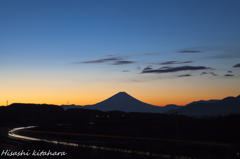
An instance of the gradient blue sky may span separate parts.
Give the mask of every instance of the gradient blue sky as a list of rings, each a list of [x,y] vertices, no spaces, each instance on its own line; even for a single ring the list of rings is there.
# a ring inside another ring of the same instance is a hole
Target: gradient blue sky
[[[82,105],[97,103],[120,91],[124,91],[144,102],[161,106],[168,104],[176,104],[183,105],[195,100],[221,99],[227,96],[236,96],[240,94],[240,0],[199,1],[185,0],[164,1],[160,0],[33,0],[0,0],[0,75],[0,105],[6,105],[6,99],[11,103],[18,102],[33,103],[66,104],[66,103]]]

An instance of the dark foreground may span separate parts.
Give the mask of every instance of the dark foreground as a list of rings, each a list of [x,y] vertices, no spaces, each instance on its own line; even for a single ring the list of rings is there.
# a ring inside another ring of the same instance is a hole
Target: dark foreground
[[[240,139],[240,115],[234,114],[228,116],[224,116],[197,118],[182,116],[175,114],[169,115],[165,114],[143,113],[128,113],[116,111],[108,112],[80,109],[70,109],[66,111],[59,107],[50,105],[27,105],[21,104],[2,108],[0,106],[1,137],[0,142],[1,150],[0,148],[1,158],[12,158],[6,155],[11,152],[23,151],[31,153],[30,155],[14,156],[14,158],[81,158],[85,159],[94,158],[104,159],[121,158],[185,158],[200,158],[204,159],[211,158],[215,159],[239,158],[240,146],[239,147]],[[45,141],[32,141],[13,138],[9,138],[7,134],[7,127],[29,126],[30,125],[40,125],[36,128],[16,131],[16,134],[41,139]],[[65,151],[65,155],[57,154]]]

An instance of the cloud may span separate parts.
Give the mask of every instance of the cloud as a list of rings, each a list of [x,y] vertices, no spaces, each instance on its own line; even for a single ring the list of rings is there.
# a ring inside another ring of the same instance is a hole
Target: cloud
[[[221,53],[223,54],[219,54],[215,55],[209,57],[211,58],[218,59],[225,59],[238,58],[240,57],[239,54],[238,52],[238,54],[230,53]],[[240,67],[239,65],[238,67]]]
[[[122,65],[135,63],[132,61],[117,61],[111,65]]]
[[[159,69],[153,69],[149,67],[144,68],[142,72],[140,73],[163,73],[176,72],[180,71],[195,70],[200,70],[211,69],[213,68],[202,66],[182,66],[178,67],[163,67]]]
[[[177,51],[180,53],[199,53],[203,51],[191,50],[183,50],[181,51]]]
[[[206,72],[202,72],[200,75],[209,74]]]
[[[156,55],[160,53],[145,53],[140,55],[148,55],[146,56],[151,55]]]
[[[232,67],[240,67],[240,63],[237,64]]]
[[[161,69],[166,69],[171,68],[173,67],[167,66],[163,66],[165,67],[161,67]]]
[[[143,71],[152,70],[152,66],[151,65],[147,66],[147,67],[143,69]]]
[[[240,56],[239,50],[240,51],[239,47],[235,47],[235,46],[230,45],[228,46],[222,46],[210,47],[206,46],[194,47],[182,49],[176,52],[181,53],[200,53],[207,52],[210,54],[206,54],[208,59],[211,58],[218,59],[222,59],[239,58]]]
[[[122,65],[136,63],[133,61],[129,61],[123,60],[123,57],[111,57],[116,55],[106,55],[109,57],[107,58],[96,60],[89,61],[79,62],[74,63],[77,64],[94,64],[103,63],[107,63],[111,65]]]
[[[77,64],[80,63],[84,63],[86,64],[91,63],[89,64],[94,63],[102,63],[106,62],[115,61],[122,60],[122,58],[116,57],[112,57],[108,58],[102,59],[90,61],[81,62],[77,62]]]
[[[159,63],[159,65],[166,65],[175,64],[179,64],[192,63],[194,61],[186,61],[182,62],[172,61],[166,61],[168,62]]]
[[[124,70],[121,72],[130,72],[128,70]]]
[[[200,75],[210,74],[214,76],[219,76],[213,72],[207,72],[209,73],[205,72],[202,72]]]
[[[225,74],[226,77],[230,77],[235,75],[229,74]]]
[[[190,74],[186,74],[184,75],[180,75],[177,77],[184,77],[193,76]]]
[[[212,72],[209,72],[209,74],[212,74],[214,76],[218,76],[218,75]]]

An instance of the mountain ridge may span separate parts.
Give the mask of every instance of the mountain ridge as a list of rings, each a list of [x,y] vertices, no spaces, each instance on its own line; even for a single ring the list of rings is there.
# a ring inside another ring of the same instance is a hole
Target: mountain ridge
[[[128,112],[151,112],[162,113],[171,109],[175,109],[174,108],[162,107],[157,106],[146,103],[143,102],[133,97],[125,92],[120,92],[116,94],[107,99],[93,105],[88,105],[83,107],[83,108],[90,109],[97,109],[103,111],[109,111],[116,110]]]
[[[163,107],[161,107],[145,103],[131,96],[125,92],[118,92],[118,93],[98,103],[92,105],[80,106],[71,105],[71,106],[62,105],[62,106],[65,110],[70,108],[93,109],[102,111],[106,112],[107,111],[115,111],[115,110],[127,112],[135,112],[158,113],[163,113],[170,114],[177,113],[182,115],[199,117],[203,116],[207,116],[226,115],[233,113],[240,113],[240,95],[236,97],[232,97],[232,96],[224,98],[221,100],[206,100],[194,101],[184,106],[179,106],[172,104],[167,105]]]
[[[94,109],[104,111],[111,111],[115,110],[127,112],[146,112],[159,113],[163,113],[170,110],[174,109],[178,109],[178,106],[176,105],[171,105],[163,107],[153,105],[146,103],[143,102],[133,97],[125,92],[118,92],[118,93],[100,102],[93,105],[77,106],[75,107],[77,108],[90,109]],[[63,105],[61,106],[65,109],[69,108],[65,105]]]
[[[214,102],[202,103],[201,102],[197,103],[193,103],[187,106],[181,108],[177,110],[172,110],[165,112],[168,114],[178,113],[178,114],[182,115],[199,117],[206,116],[216,116],[220,115],[225,116],[231,114],[240,113],[240,96],[234,97],[230,96]]]

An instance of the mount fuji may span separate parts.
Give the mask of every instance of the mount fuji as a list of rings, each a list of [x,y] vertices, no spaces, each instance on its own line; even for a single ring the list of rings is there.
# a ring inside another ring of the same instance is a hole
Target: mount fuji
[[[171,110],[180,108],[179,106],[175,105],[168,105],[164,107],[161,107],[148,104],[140,101],[131,96],[125,92],[120,92],[103,101],[93,105],[80,106],[76,106],[76,108],[93,109],[104,111],[111,111],[115,110],[127,112],[144,112],[159,113],[163,113],[168,111]],[[66,109],[69,107],[62,105],[63,108]],[[73,106],[70,107],[73,108]]]

